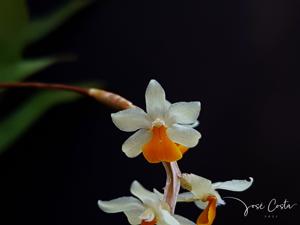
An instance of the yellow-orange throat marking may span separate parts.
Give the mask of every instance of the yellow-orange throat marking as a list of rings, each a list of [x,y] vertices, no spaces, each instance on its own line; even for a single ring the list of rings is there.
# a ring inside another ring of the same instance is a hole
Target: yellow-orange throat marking
[[[153,127],[152,130],[152,137],[150,141],[146,144],[143,147],[143,153],[145,158],[151,163],[158,163],[163,161],[168,162],[176,161],[182,158],[182,154],[186,152],[188,148],[182,145],[175,143],[169,139],[166,132],[167,128],[163,126],[159,126],[161,127]]]
[[[143,220],[141,224],[142,225],[155,225],[156,224],[156,220],[150,221],[152,222],[147,222]]]

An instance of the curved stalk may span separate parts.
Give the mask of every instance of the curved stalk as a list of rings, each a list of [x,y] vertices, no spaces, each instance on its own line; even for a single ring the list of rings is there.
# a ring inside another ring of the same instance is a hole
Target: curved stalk
[[[173,215],[174,214],[177,200],[177,198],[180,188],[180,182],[181,172],[176,161],[174,162],[163,162],[163,165],[165,169],[167,177],[166,180],[166,184],[164,190],[164,198],[165,202],[167,202],[170,207],[170,211]]]
[[[60,90],[76,92],[77,93],[86,96],[91,97],[100,102],[110,107],[117,109],[123,109],[128,108],[133,106],[131,102],[117,94],[103,90],[95,88],[84,88],[76,86],[61,84],[52,83],[30,82],[16,82],[14,83],[0,83],[0,88],[4,89],[15,88],[32,88],[41,89]]]
[[[134,106],[130,101],[121,96],[117,94],[100,89],[92,88],[83,88],[81,87],[62,84],[49,83],[31,82],[16,82],[14,83],[0,83],[0,89],[19,88],[31,88],[44,89],[57,90],[72,91],[85,96],[91,97],[101,103],[113,108],[121,110],[130,108]],[[166,172],[166,184],[164,190],[164,201],[169,205],[171,214],[174,214],[177,198],[179,192],[180,186],[180,181],[181,173],[179,168],[177,162],[162,162]]]

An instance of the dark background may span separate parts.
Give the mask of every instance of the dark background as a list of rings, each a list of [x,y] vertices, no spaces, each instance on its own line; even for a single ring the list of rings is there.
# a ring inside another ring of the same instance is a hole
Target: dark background
[[[241,193],[221,192],[222,196],[235,196],[250,204],[269,201],[274,197],[280,204],[285,198],[292,203],[300,203],[299,188],[299,152],[300,148],[299,129],[300,125],[299,56],[300,51],[299,0],[205,1],[201,0],[179,1],[143,1],[108,0],[98,1],[74,17],[59,29],[43,40],[27,49],[26,56],[31,57],[63,53],[75,53],[79,59],[75,62],[58,64],[32,77],[31,81],[59,82],[64,83],[86,80],[97,80],[110,90],[117,92],[130,99],[137,105],[144,107],[144,91],[151,77],[157,79],[165,89],[169,100],[174,101],[200,100],[202,104],[199,129],[202,134],[202,139],[197,147],[189,151],[179,163],[182,171],[195,173],[216,181],[254,177],[255,182],[249,190]],[[163,168],[160,164],[149,165],[141,156],[135,159],[128,159],[121,151],[121,145],[130,134],[119,131],[111,122],[110,115],[113,111],[89,99],[83,99],[75,103],[55,107],[45,115],[20,139],[4,154],[0,156],[0,225],[32,224],[57,225],[64,224],[79,225],[114,224],[127,224],[123,214],[105,214],[97,208],[97,199],[106,200],[129,194],[129,185],[136,179],[149,189],[163,187],[165,177]],[[226,206],[218,208],[215,224],[298,224],[299,205],[292,210],[276,211],[277,218],[265,218],[266,212],[250,210],[248,217],[243,217],[243,205],[228,198]],[[40,16],[58,7],[63,1],[48,1],[29,0],[33,17]],[[33,91],[18,91],[10,94],[11,101],[2,99],[1,107],[12,107],[24,98],[31,95]],[[178,205],[178,213],[195,220],[200,211],[192,204]]]

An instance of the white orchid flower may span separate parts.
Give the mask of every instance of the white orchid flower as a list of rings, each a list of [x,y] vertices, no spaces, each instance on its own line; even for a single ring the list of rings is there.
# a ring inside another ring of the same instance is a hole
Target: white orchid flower
[[[169,211],[167,203],[163,202],[157,194],[149,191],[136,181],[134,181],[131,186],[130,190],[133,195],[137,197],[122,197],[109,201],[103,201],[99,200],[98,205],[103,211],[109,213],[113,213],[124,212],[127,217],[128,221],[131,225],[139,225],[137,224],[146,225],[196,225],[188,219],[178,215],[172,216]]]
[[[189,148],[196,146],[201,136],[199,132],[192,127],[197,124],[197,120],[200,110],[200,102],[179,102],[172,104],[166,100],[166,96],[164,90],[156,80],[151,80],[148,85],[145,96],[147,113],[139,107],[136,107],[120,111],[111,115],[113,122],[120,130],[128,132],[138,131],[127,139],[122,146],[122,150],[128,157],[132,158],[138,156],[141,152],[150,163],[156,163],[164,161],[169,162],[176,161],[182,158],[183,153]]]
[[[179,194],[178,198],[178,202],[190,202],[194,201],[196,205],[200,208],[205,210],[200,214],[197,220],[197,225],[211,225],[215,217],[216,209],[216,205],[224,205],[225,203],[224,201],[216,190],[216,189],[220,189],[239,192],[243,191],[247,189],[251,186],[254,178],[250,177],[250,181],[244,180],[234,180],[222,182],[213,183],[209,180],[205,178],[198,176],[194,174],[183,174],[181,180],[181,184],[183,188],[184,188],[190,191]]]

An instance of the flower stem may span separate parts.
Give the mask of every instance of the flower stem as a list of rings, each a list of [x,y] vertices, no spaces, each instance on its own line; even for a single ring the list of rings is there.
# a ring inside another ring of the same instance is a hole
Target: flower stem
[[[86,96],[91,97],[103,104],[116,109],[121,110],[130,108],[134,106],[130,101],[121,96],[117,94],[100,89],[94,88],[85,88],[76,86],[61,84],[52,83],[30,82],[15,82],[13,83],[0,83],[0,89],[21,88],[32,88],[41,89],[56,90],[71,91]],[[177,162],[162,162],[165,169],[167,178],[166,179],[166,184],[164,190],[164,200],[170,207],[170,213],[174,214],[177,198],[179,192],[180,186],[180,181],[181,173],[179,168]]]
[[[114,93],[99,89],[95,88],[85,88],[76,86],[61,84],[51,83],[29,82],[16,82],[12,83],[0,83],[0,89],[19,88],[34,88],[41,89],[60,90],[76,92],[76,93],[93,98],[99,102],[113,108],[117,109],[121,109],[128,108],[133,106],[131,102],[124,98]]]
[[[163,165],[166,171],[167,178],[166,180],[166,184],[164,190],[164,199],[168,204],[170,206],[170,210],[172,214],[174,214],[176,205],[177,198],[180,188],[180,182],[181,172],[176,161],[174,162],[163,162]]]

